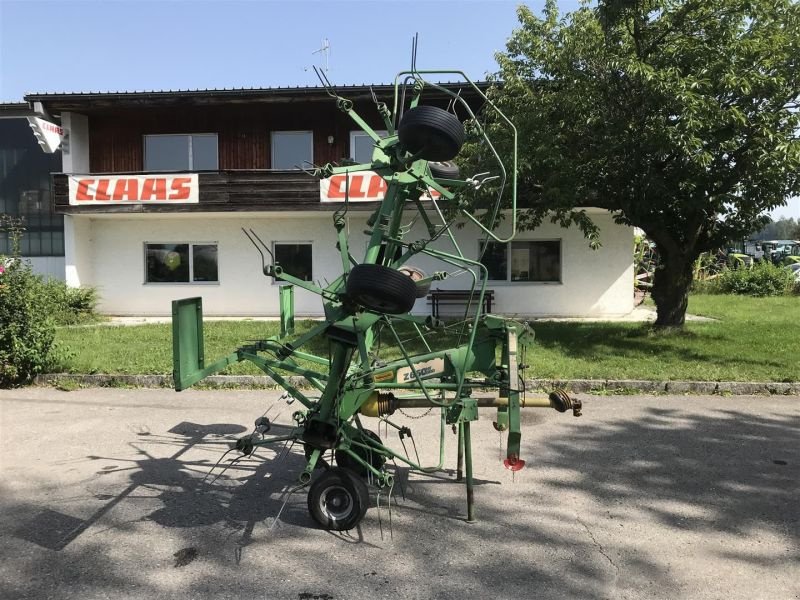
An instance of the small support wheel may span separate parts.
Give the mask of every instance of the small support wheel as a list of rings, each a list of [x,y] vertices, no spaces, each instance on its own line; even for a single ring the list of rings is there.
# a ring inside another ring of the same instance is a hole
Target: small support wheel
[[[352,529],[359,524],[365,515],[369,504],[369,495],[366,483],[352,472],[342,468],[334,468],[321,474],[311,486],[308,495],[308,509],[313,519],[326,530],[343,531]]]
[[[379,264],[360,264],[354,266],[349,273],[346,284],[346,290],[349,297],[362,306],[372,311],[385,314],[403,314],[408,312],[412,309],[417,298],[417,286],[411,278],[397,270]]]
[[[427,163],[432,176],[436,179],[460,179],[460,169],[453,161],[446,161],[438,162],[434,161]]]
[[[416,298],[424,298],[430,292],[430,281],[423,284],[420,283],[421,280],[426,278],[426,274],[421,269],[408,265],[404,265],[399,267],[398,271],[410,277],[415,284],[416,288]]]
[[[335,453],[336,464],[340,467],[355,473],[363,477],[368,474],[368,470],[345,452],[338,449]],[[352,450],[363,460],[368,463],[377,470],[382,469],[386,461],[386,457],[376,451],[371,451],[366,448],[358,446],[353,446]],[[362,443],[368,443],[368,441],[363,439],[365,437],[370,439],[382,445],[380,437],[374,432],[370,430],[363,430],[363,431],[362,439],[356,440]]]

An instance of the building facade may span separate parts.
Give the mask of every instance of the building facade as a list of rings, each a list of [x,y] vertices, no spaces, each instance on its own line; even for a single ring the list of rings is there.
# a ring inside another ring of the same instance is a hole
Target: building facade
[[[367,242],[368,219],[377,206],[385,184],[379,177],[362,174],[319,181],[304,171],[314,165],[347,161],[370,162],[372,142],[321,88],[278,88],[253,90],[95,94],[32,94],[25,99],[61,125],[65,134],[61,170],[53,176],[53,210],[64,219],[64,274],[69,285],[93,285],[100,291],[100,312],[119,315],[168,315],[173,299],[202,295],[206,315],[275,316],[279,313],[277,285],[262,274],[262,258],[243,230],[257,234],[286,271],[302,279],[326,283],[342,274],[332,217],[341,208],[345,190],[349,195],[347,222],[352,254],[359,259]],[[510,244],[485,243],[469,224],[454,230],[456,241],[468,257],[481,258],[488,269],[494,297],[493,312],[531,316],[613,316],[633,310],[632,229],[616,225],[606,212],[589,209],[601,229],[602,249],[593,252],[578,230],[549,225],[521,234]],[[356,86],[339,90],[375,130],[384,129],[371,93],[390,104],[394,90],[393,86]],[[297,289],[294,302],[298,316],[322,315],[320,297]],[[433,285],[445,289],[468,289],[473,281],[469,274],[451,269],[453,275]],[[449,268],[423,255],[414,265],[430,273]],[[413,312],[430,312],[429,299],[419,298]],[[446,107],[447,97],[432,95],[428,101]],[[409,210],[410,240],[421,223],[413,223]],[[478,98],[467,100],[478,108]]]
[[[64,279],[64,263],[63,216],[55,213],[51,190],[51,173],[60,171],[62,166],[61,153],[45,154],[38,146],[24,115],[29,113],[28,105],[24,103],[0,104],[0,213],[20,220],[24,229],[19,248],[21,255],[30,261],[37,272],[47,277]],[[11,241],[6,233],[0,231],[0,254],[7,255],[12,252]]]

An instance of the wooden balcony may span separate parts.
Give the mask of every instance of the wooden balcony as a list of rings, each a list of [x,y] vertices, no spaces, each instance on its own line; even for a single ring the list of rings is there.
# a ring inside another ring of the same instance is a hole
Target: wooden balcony
[[[199,172],[199,202],[183,204],[163,204],[142,202],[128,203],[89,204],[82,206],[70,205],[68,175],[63,173],[52,174],[55,213],[61,214],[130,213],[192,213],[197,212],[310,211],[331,212],[339,208],[340,204],[320,203],[320,181],[302,171],[294,170],[225,170],[227,171]],[[376,202],[355,202],[350,204],[350,210],[375,210]],[[93,175],[146,175],[149,173],[109,173]]]

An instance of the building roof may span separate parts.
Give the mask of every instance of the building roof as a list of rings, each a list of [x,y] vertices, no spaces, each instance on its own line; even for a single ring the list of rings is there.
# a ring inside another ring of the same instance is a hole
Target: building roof
[[[321,100],[329,97],[326,88],[319,86],[296,86],[290,87],[199,89],[176,90],[108,91],[60,92],[29,93],[24,96],[27,103],[41,102],[49,112],[57,114],[63,111],[83,111],[110,107],[141,106],[206,105],[238,103],[264,103],[287,102],[302,100]],[[339,85],[335,86],[336,92],[351,100],[370,99],[373,90],[378,97],[394,96],[394,84],[377,84]],[[470,85],[465,82],[445,82],[437,84],[454,91],[462,89],[466,92]],[[476,82],[477,86],[482,89],[488,88],[489,82]],[[432,88],[430,95],[443,94]]]
[[[34,112],[27,102],[0,102],[0,118],[16,118],[29,116],[33,116]]]

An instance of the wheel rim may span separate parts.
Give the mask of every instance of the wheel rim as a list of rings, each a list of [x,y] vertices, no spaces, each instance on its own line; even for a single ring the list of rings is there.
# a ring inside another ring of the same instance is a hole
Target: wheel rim
[[[319,507],[322,514],[332,521],[340,521],[345,519],[352,513],[354,505],[354,499],[351,493],[345,487],[336,485],[338,486],[332,486],[323,491],[319,499]]]

